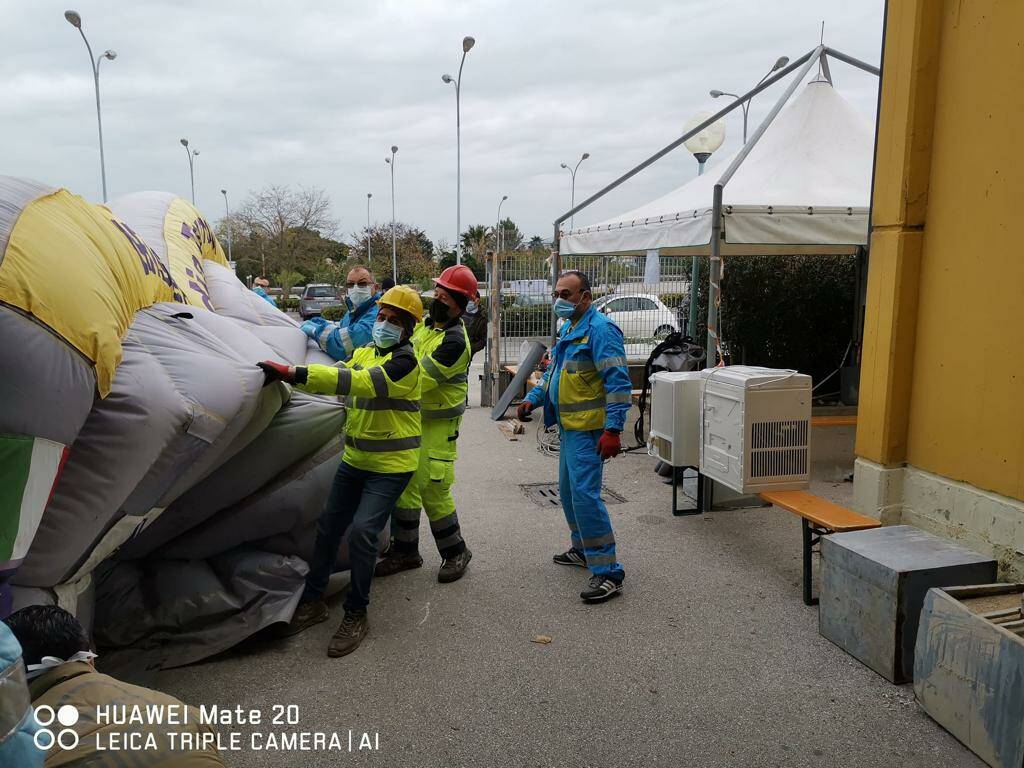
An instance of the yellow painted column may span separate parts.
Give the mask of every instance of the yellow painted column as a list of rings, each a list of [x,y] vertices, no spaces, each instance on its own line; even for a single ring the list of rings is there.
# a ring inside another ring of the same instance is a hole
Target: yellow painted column
[[[857,456],[886,466],[905,461],[917,312],[918,284],[926,213],[943,3],[933,0],[902,0],[888,4],[872,207],[872,226],[856,447]]]

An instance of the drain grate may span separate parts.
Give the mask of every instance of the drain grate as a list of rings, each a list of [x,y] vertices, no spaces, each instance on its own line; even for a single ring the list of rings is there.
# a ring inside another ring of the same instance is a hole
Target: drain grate
[[[538,506],[547,508],[553,506],[561,508],[558,483],[538,483],[536,484],[521,484],[520,488],[528,499]],[[606,504],[618,504],[625,503],[626,499],[602,484],[602,497]]]

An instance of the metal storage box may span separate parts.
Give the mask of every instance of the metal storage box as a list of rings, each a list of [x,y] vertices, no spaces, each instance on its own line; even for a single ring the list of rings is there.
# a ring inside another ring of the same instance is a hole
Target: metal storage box
[[[1020,768],[1024,763],[1024,643],[1021,612],[1022,584],[994,584],[978,587],[932,589],[927,594],[921,615],[914,665],[914,688],[918,701],[927,713],[993,768]]]
[[[911,679],[918,622],[926,593],[930,588],[993,582],[996,575],[996,561],[911,526],[892,526],[868,530],[835,534],[823,537],[821,543],[819,633],[892,682],[903,683]]]

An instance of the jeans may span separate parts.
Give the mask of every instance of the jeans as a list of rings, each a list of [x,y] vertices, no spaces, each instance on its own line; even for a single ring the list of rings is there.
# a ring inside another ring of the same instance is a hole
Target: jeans
[[[322,598],[335,563],[342,537],[348,532],[351,584],[343,606],[346,611],[365,609],[369,603],[369,594],[379,549],[379,537],[387,523],[392,509],[414,473],[381,473],[358,469],[342,461],[339,465],[324,509],[319,519],[313,556],[301,602],[311,602]]]

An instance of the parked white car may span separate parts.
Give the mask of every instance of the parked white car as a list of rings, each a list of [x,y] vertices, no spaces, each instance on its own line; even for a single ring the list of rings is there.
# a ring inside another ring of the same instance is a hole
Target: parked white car
[[[594,306],[618,325],[626,338],[663,338],[671,332],[680,330],[675,311],[664,305],[656,295],[646,294],[612,294],[596,300]]]

